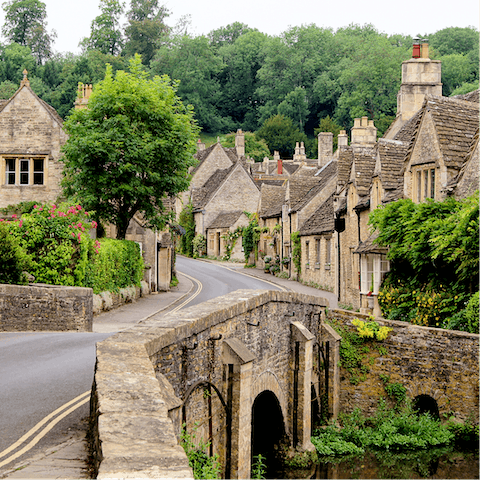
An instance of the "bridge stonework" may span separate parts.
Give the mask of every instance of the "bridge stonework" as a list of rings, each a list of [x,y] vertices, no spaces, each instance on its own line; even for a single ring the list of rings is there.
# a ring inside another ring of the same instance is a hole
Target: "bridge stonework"
[[[218,453],[225,477],[249,479],[252,448],[252,412],[255,402],[263,392],[269,392],[269,398],[275,398],[283,418],[284,432],[291,446],[304,450],[313,448],[310,442],[312,385],[316,395],[327,392],[330,416],[336,417],[339,411],[350,411],[355,405],[368,412],[376,405],[379,396],[385,396],[379,374],[384,373],[407,387],[410,397],[426,393],[436,399],[442,412],[448,407],[464,419],[475,405],[478,416],[478,371],[473,368],[478,362],[478,335],[439,331],[397,322],[384,322],[395,329],[386,341],[388,354],[377,358],[367,380],[355,387],[349,383],[339,361],[340,337],[325,321],[326,299],[287,292],[240,290],[157,320],[153,318],[97,344],[97,361],[91,403],[93,449],[98,478],[193,478],[179,440],[184,423],[189,434],[211,441],[210,454]],[[352,318],[347,311],[329,310],[338,321],[349,324]],[[319,370],[323,364],[328,372]]]

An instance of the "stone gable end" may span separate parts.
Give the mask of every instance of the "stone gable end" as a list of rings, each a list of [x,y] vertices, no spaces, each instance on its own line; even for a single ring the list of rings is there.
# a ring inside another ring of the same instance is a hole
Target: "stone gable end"
[[[253,212],[257,211],[260,195],[259,191],[250,177],[242,167],[238,165],[231,174],[220,187],[210,201],[206,206],[205,223],[207,227],[217,216],[221,212],[227,212],[236,211],[240,209],[244,211]]]
[[[232,162],[225,152],[221,145],[217,144],[209,155],[198,168],[193,177],[191,183],[191,188],[199,188],[203,186],[216,170],[222,170],[232,166]]]

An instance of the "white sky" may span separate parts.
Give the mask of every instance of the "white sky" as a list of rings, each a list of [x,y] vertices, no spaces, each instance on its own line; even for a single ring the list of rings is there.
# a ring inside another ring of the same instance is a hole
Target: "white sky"
[[[191,15],[191,33],[198,35],[206,34],[212,30],[238,21],[269,35],[277,35],[291,27],[314,23],[320,27],[330,27],[335,30],[353,23],[361,25],[371,23],[381,32],[392,34],[397,33],[414,36],[421,34],[433,33],[445,27],[463,27],[472,26],[478,29],[479,23],[479,0],[458,0],[454,2],[443,0],[398,0],[394,2],[387,0],[345,0],[341,1],[309,0],[246,0],[235,2],[220,0],[162,0],[171,14],[166,23],[172,27],[184,15]],[[78,43],[81,39],[89,35],[91,22],[99,13],[99,0],[43,0],[47,8],[48,30],[56,29],[57,35],[54,51],[79,53]],[[4,20],[3,10],[0,9],[0,25]],[[130,0],[126,0],[127,8]]]

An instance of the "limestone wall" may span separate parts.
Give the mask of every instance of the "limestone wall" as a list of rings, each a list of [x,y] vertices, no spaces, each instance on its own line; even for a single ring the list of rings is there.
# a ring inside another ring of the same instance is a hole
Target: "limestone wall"
[[[349,412],[358,406],[365,414],[373,414],[375,410],[380,396],[386,396],[383,383],[380,379],[379,374],[388,375],[392,383],[400,383],[406,387],[408,396],[411,400],[420,395],[428,395],[437,401],[440,415],[455,412],[458,419],[465,420],[471,412],[478,423],[479,401],[479,335],[464,332],[417,326],[405,322],[377,319],[379,324],[393,328],[386,340],[382,342],[389,352],[385,355],[374,354],[375,360],[365,381],[355,385],[350,384],[346,370],[340,369],[340,411]],[[340,321],[343,325],[351,325],[352,318],[358,318],[365,321],[368,316],[343,310],[332,310],[329,315]]]
[[[185,310],[177,314],[156,319],[152,318],[127,331],[118,333],[97,345],[97,362],[92,398],[92,411],[96,464],[99,478],[141,477],[152,478],[192,477],[187,460],[177,441],[183,420],[187,422],[187,431],[193,432],[194,422],[198,422],[197,437],[208,438],[208,428],[212,429],[214,453],[219,453],[221,462],[225,462],[225,410],[216,391],[207,385],[215,385],[223,399],[227,398],[226,386],[227,368],[222,359],[226,354],[226,340],[241,341],[250,359],[241,364],[235,375],[247,377],[251,388],[239,392],[237,409],[233,406],[233,412],[242,411],[244,415],[251,415],[252,404],[257,394],[266,389],[271,390],[277,397],[281,406],[287,428],[291,423],[291,409],[289,379],[292,331],[292,319],[302,323],[310,330],[319,335],[321,313],[326,305],[325,299],[286,292],[241,290]],[[240,455],[249,451],[250,435],[237,435],[237,441],[232,441],[232,454]],[[183,414],[180,401],[188,396]],[[213,419],[211,427],[208,422],[209,407]],[[299,398],[299,405],[308,398],[309,394]]]
[[[93,293],[91,288],[58,286],[39,284],[29,286],[0,284],[0,331],[6,332],[17,331],[92,331],[93,305]]]

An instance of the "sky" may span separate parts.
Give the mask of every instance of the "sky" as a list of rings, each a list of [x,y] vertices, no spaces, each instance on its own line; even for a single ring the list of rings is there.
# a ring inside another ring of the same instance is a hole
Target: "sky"
[[[269,35],[276,36],[293,26],[315,24],[319,27],[337,29],[353,23],[361,25],[372,24],[378,31],[388,34],[401,34],[414,36],[432,33],[444,28],[472,26],[479,29],[479,0],[457,0],[452,3],[445,0],[405,0],[393,2],[386,0],[345,0],[341,1],[309,0],[246,0],[235,2],[220,0],[162,0],[171,14],[166,23],[173,27],[182,16],[190,14],[191,26],[189,32],[196,35],[206,34],[210,31],[238,21]],[[48,30],[56,30],[57,36],[54,46],[55,52],[66,52],[79,53],[78,43],[83,38],[89,35],[91,22],[100,13],[98,0],[42,0],[46,5]],[[0,15],[0,24],[3,25],[4,17],[2,9]],[[129,0],[125,0],[128,8]]]

